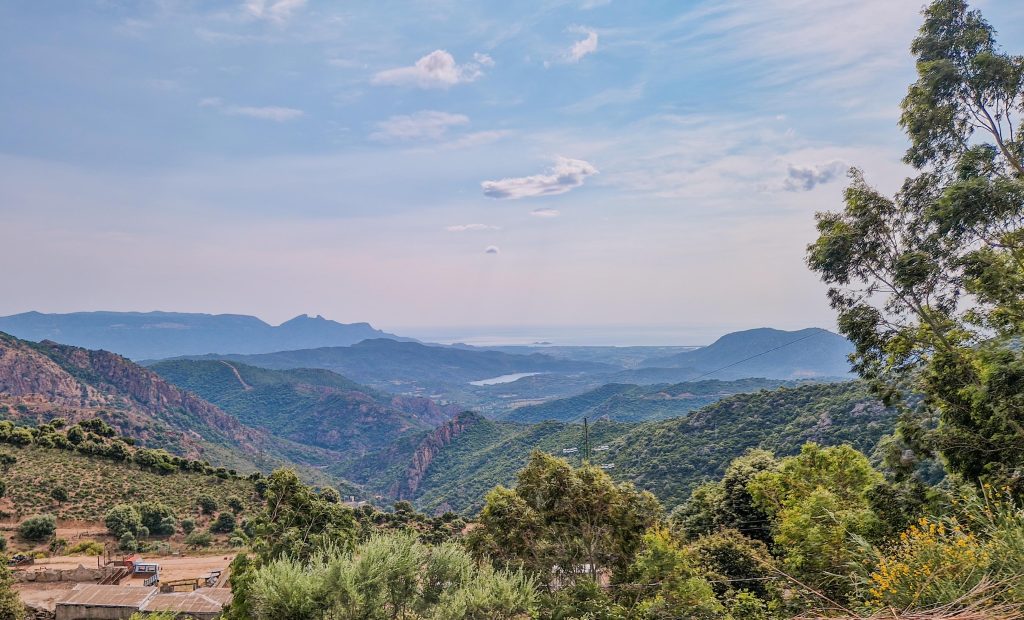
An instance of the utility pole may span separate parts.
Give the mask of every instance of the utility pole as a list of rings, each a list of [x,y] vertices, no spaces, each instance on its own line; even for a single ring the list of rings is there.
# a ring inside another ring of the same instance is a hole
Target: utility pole
[[[585,437],[584,454],[584,462],[589,465],[590,459],[589,429],[587,417],[583,417],[584,425],[584,433]]]

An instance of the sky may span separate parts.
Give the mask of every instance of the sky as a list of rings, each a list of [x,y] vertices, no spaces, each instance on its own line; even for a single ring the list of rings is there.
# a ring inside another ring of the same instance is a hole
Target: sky
[[[900,161],[907,142],[898,124],[899,102],[915,74],[908,48],[920,21],[920,0],[566,0],[478,1],[166,0],[46,2],[15,0],[0,3],[0,250],[3,267],[0,315],[26,311],[141,310],[254,314],[274,324],[304,312],[411,334],[480,334],[494,329],[642,333],[644,342],[700,343],[727,331],[764,325],[787,329],[835,325],[822,285],[804,265],[804,248],[814,237],[814,212],[841,208],[846,169],[859,166],[873,184],[892,192],[910,172]],[[976,1],[1010,52],[1024,51],[1024,4],[1016,0]]]

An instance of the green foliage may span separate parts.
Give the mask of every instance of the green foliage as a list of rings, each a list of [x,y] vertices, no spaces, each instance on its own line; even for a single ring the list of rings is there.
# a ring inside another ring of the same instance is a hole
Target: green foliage
[[[236,495],[232,495],[227,498],[226,503],[233,513],[237,514],[241,513],[244,509],[245,505],[241,498]]]
[[[254,533],[253,550],[264,562],[287,556],[301,563],[309,561],[316,552],[332,546],[345,548],[353,543],[358,529],[352,510],[342,505],[327,501],[301,482],[293,470],[277,470],[268,479],[268,486],[265,492],[266,503],[263,511],[251,520],[251,529]]]
[[[376,535],[348,552],[328,548],[305,564],[293,559],[277,559],[256,570],[246,590],[246,600],[253,620],[281,620],[320,617],[356,618],[371,620],[412,617],[442,620],[496,620],[524,617],[534,609],[536,597],[532,583],[520,573],[495,571],[487,564],[477,565],[463,549],[450,543],[435,547],[421,544],[412,534]]]
[[[210,527],[210,531],[214,533],[220,533],[225,534],[233,532],[236,526],[236,520],[234,514],[227,512],[221,512]]]
[[[151,535],[162,536],[169,536],[175,533],[177,526],[176,514],[172,508],[164,504],[157,502],[143,502],[137,506],[141,521],[141,525],[147,528]]]
[[[749,489],[749,483],[762,472],[775,470],[779,463],[771,453],[763,450],[753,450],[730,462],[720,482],[706,483],[694,490],[687,502],[672,512],[672,524],[688,537],[693,538],[723,528],[734,529],[749,537],[765,542],[771,539],[769,515],[755,503]]]
[[[123,552],[130,553],[138,550],[138,543],[136,537],[130,532],[126,532],[119,537],[118,549]]]
[[[139,532],[143,524],[141,515],[137,507],[129,504],[119,504],[112,507],[106,514],[104,519],[104,523],[111,535],[118,538],[121,538],[126,535],[130,535],[134,538]]]
[[[0,620],[23,620],[27,616],[25,608],[20,599],[18,593],[11,587],[14,583],[13,575],[7,565],[6,557],[0,556]]]
[[[186,535],[192,533],[196,527],[196,523],[194,519],[190,518],[186,518],[181,520],[180,525],[182,530]]]
[[[976,599],[977,588],[996,583],[995,591],[987,594],[988,604],[1010,603],[1024,606],[1024,582],[1021,578],[1021,568],[1024,564],[1024,509],[1012,499],[1008,489],[997,492],[987,488],[981,497],[967,498],[954,515],[943,517],[923,517],[900,535],[899,539],[878,549],[868,549],[872,570],[864,580],[862,592],[867,606],[874,609],[936,607],[956,601],[966,605]]]
[[[808,249],[808,263],[831,288],[828,294],[842,332],[856,344],[855,369],[889,400],[916,391],[925,396],[918,409],[905,412],[898,431],[902,449],[890,451],[893,456],[912,450],[920,461],[941,455],[949,469],[973,481],[1015,485],[1017,493],[1024,493],[1021,465],[1024,461],[1024,354],[1018,345],[1024,329],[1024,142],[1014,130],[1024,114],[1024,58],[999,51],[993,28],[963,0],[935,0],[925,9],[925,21],[911,49],[917,58],[918,78],[904,99],[901,123],[912,141],[905,160],[922,171],[891,198],[872,188],[857,170],[846,193],[844,211],[817,214],[819,238]],[[902,456],[890,464],[905,477],[917,472]]]
[[[650,493],[637,491],[631,484],[616,484],[600,468],[589,466],[575,469],[564,460],[536,451],[519,475],[515,489],[499,487],[489,493],[477,527],[470,535],[471,546],[479,556],[492,558],[504,566],[521,566],[539,580],[549,580],[555,570],[561,575],[558,579],[569,583],[581,579],[596,580],[601,572],[606,570],[621,576],[629,565],[646,529],[658,521],[662,511],[657,501]]]
[[[103,544],[94,540],[84,540],[70,547],[66,551],[68,555],[102,556],[104,554],[105,548]]]
[[[21,522],[18,527],[18,533],[21,538],[27,541],[35,542],[39,542],[47,540],[54,536],[56,529],[56,520],[54,516],[50,515],[34,515]]]
[[[197,504],[203,514],[213,514],[219,509],[219,505],[217,501],[213,496],[204,493],[197,498]]]
[[[666,529],[655,529],[644,536],[642,548],[629,572],[631,582],[635,583],[639,594],[635,609],[637,618],[669,620],[682,617],[696,619],[717,620],[725,617],[726,611],[715,595],[712,586],[700,572],[694,554],[678,543]]]
[[[203,531],[196,530],[186,536],[184,542],[189,546],[194,548],[209,547],[213,542],[213,537],[211,533]]]
[[[773,535],[785,569],[809,586],[817,588],[838,600],[846,598],[850,593],[849,580],[842,577],[850,565],[860,558],[860,550],[854,540],[855,536],[874,538],[879,531],[879,522],[868,501],[868,493],[883,481],[881,474],[874,470],[864,455],[847,446],[822,448],[814,444],[806,444],[799,455],[783,460],[775,470],[761,472],[748,484],[754,501],[774,519]]]

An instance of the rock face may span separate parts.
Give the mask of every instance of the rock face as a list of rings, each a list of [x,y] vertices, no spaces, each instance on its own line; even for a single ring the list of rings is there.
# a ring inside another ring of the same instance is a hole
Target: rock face
[[[151,371],[115,354],[105,351],[93,351],[45,341],[37,345],[0,333],[0,403],[7,405],[7,417],[36,421],[38,417],[65,417],[74,422],[93,417],[101,417],[124,435],[195,458],[203,453],[203,440],[253,450],[264,438],[263,434],[245,426],[215,406],[170,384]]]
[[[476,414],[464,412],[451,420],[433,430],[419,445],[414,452],[408,466],[399,481],[395,483],[389,491],[389,495],[401,500],[413,498],[420,484],[427,472],[435,456],[445,447],[451,443],[459,436],[482,419]]]

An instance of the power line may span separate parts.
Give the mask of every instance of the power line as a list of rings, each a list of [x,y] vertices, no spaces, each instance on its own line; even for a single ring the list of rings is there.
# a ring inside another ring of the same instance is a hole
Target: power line
[[[695,377],[687,379],[681,383],[687,383],[695,381],[729,368],[736,366],[745,362],[767,354],[781,349],[818,335],[816,332],[808,335],[751,356],[705,373]]]

